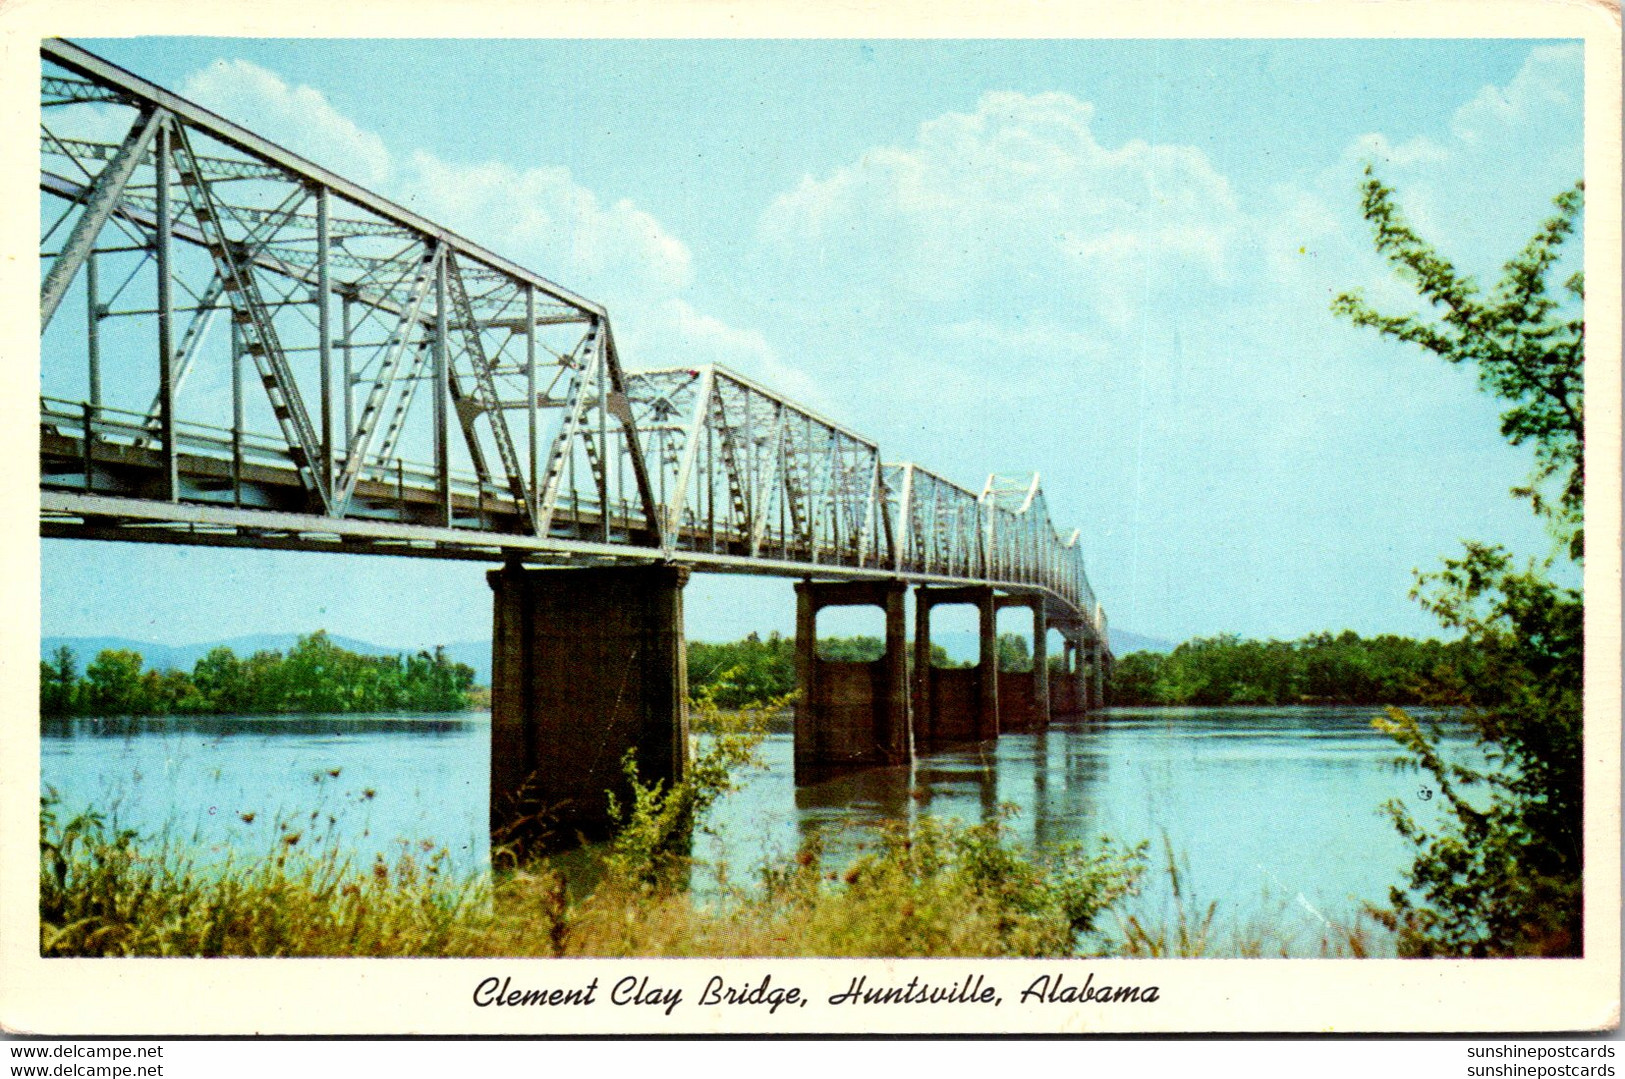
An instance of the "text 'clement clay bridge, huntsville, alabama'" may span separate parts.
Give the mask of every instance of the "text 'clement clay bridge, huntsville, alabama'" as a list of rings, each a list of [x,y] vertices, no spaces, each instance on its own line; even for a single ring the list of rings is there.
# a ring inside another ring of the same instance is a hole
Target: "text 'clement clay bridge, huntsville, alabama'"
[[[628,748],[646,780],[680,776],[688,753],[682,588],[691,570],[798,578],[795,758],[798,783],[840,769],[908,763],[914,753],[1042,726],[1056,713],[1098,708],[1109,654],[1105,618],[1088,584],[1075,532],[1064,539],[1053,527],[1035,475],[992,477],[976,492],[915,464],[887,462],[875,442],[720,366],[624,372],[606,310],[71,44],[48,40],[41,47],[41,534],[54,537],[454,558],[490,562],[494,605],[491,798],[493,832],[530,820],[560,836],[601,834]],[[820,608],[863,604],[885,610],[885,655],[871,663],[828,662],[814,649]],[[943,670],[930,665],[930,609],[949,602],[979,608],[980,664]],[[1032,671],[997,672],[996,611],[1008,605],[1032,609]],[[915,588],[914,660],[909,662],[904,596]],[[1044,643],[1052,628],[1064,639],[1063,662],[1052,672]]]

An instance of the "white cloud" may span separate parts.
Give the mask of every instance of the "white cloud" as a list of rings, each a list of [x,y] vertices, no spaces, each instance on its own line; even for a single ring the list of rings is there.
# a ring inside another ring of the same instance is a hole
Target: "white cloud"
[[[1268,267],[1275,281],[1338,291],[1363,281],[1378,308],[1403,310],[1417,307],[1414,289],[1373,253],[1369,225],[1359,217],[1358,193],[1368,164],[1393,191],[1409,224],[1464,271],[1486,286],[1499,276],[1501,264],[1526,241],[1551,208],[1551,198],[1574,182],[1582,168],[1581,129],[1582,50],[1579,46],[1538,46],[1504,85],[1486,85],[1451,115],[1450,133],[1442,140],[1377,132],[1365,134],[1345,146],[1337,161],[1316,174],[1311,186],[1279,185],[1258,216]]]
[[[1396,144],[1382,133],[1368,133],[1351,142],[1344,150],[1341,161],[1345,164],[1407,167],[1422,164],[1442,162],[1448,158],[1449,152],[1446,147],[1424,136],[1417,136]]]
[[[375,187],[385,182],[390,174],[390,154],[379,136],[363,130],[332,106],[322,92],[307,86],[291,86],[276,74],[250,62],[239,60],[217,60],[188,79],[182,94],[212,110],[363,186]]]
[[[45,127],[54,132],[68,134],[73,138],[116,144],[120,144],[132,132],[140,117],[135,109],[119,105],[78,102],[42,110]],[[78,178],[83,174],[73,171],[74,178]]]
[[[986,291],[1035,286],[1092,304],[1098,314],[1121,323],[1147,285],[1177,277],[1220,280],[1225,274],[1240,220],[1229,184],[1196,148],[1132,141],[1115,148],[1103,146],[1092,132],[1093,105],[1066,94],[997,92],[985,95],[972,113],[949,113],[922,124],[913,146],[877,148],[821,179],[809,177],[772,204],[761,219],[761,236],[783,254],[837,268],[858,287],[881,285],[901,295],[952,301]]]
[[[652,216],[625,199],[606,204],[595,193],[575,182],[563,167],[539,167],[520,171],[501,163],[450,164],[424,152],[416,152],[401,173],[397,195],[408,207],[526,264],[569,288],[609,302],[618,297],[635,297],[643,302],[675,293],[689,286],[692,273],[690,251]]]
[[[1583,79],[1583,49],[1578,44],[1536,47],[1522,68],[1505,87],[1485,86],[1471,102],[1458,109],[1452,120],[1451,129],[1455,137],[1468,144],[1478,144],[1500,136],[1509,130],[1548,122],[1554,114],[1577,114],[1580,108]]]
[[[501,163],[452,164],[422,150],[400,158],[380,138],[337,110],[320,91],[307,86],[292,86],[275,73],[243,60],[218,61],[190,77],[185,86],[186,95],[229,118],[352,180],[525,265],[568,288],[603,302],[610,291],[621,297],[668,296],[688,286],[691,277],[690,254],[655,218],[625,199],[608,203],[575,181],[563,167],[541,167],[520,171]]]

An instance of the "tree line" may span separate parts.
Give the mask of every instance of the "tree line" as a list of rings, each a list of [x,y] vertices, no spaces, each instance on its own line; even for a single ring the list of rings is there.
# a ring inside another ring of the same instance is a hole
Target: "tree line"
[[[341,648],[322,630],[301,638],[289,652],[261,651],[242,658],[223,645],[199,659],[191,671],[145,669],[142,655],[131,650],[105,649],[79,674],[75,653],[64,645],[40,665],[40,703],[43,716],[421,712],[462,711],[472,706],[473,668],[448,660],[441,649],[394,656],[363,655]],[[1388,635],[1368,639],[1346,632],[1314,634],[1293,642],[1244,640],[1231,634],[1192,640],[1167,655],[1141,651],[1119,659],[1112,672],[1111,701],[1120,705],[1278,705],[1307,703],[1412,704],[1425,700],[1424,687],[1444,668],[1468,677],[1485,662],[1467,642],[1419,641]],[[723,643],[693,641],[688,644],[689,691],[725,708],[741,708],[788,696],[796,690],[795,640],[776,633]],[[885,642],[875,636],[820,638],[818,655],[829,661],[867,662],[882,656]],[[1008,632],[998,637],[998,665],[1002,671],[1030,671],[1032,660],[1027,640]],[[971,666],[974,661],[954,662],[940,645],[932,645],[933,667]]]
[[[1328,704],[1405,705],[1426,703],[1435,697],[1434,683],[1441,671],[1450,670],[1470,680],[1485,665],[1481,650],[1469,641],[1418,640],[1392,635],[1363,638],[1349,630],[1339,634],[1315,633],[1294,641],[1256,641],[1230,635],[1193,639],[1167,654],[1139,652],[1120,658],[1112,670],[1109,702],[1124,706],[1186,705],[1195,706]]]
[[[713,702],[724,708],[740,708],[787,696],[797,689],[794,639],[772,632],[765,639],[753,632],[740,641],[723,643],[693,642],[688,643],[688,676],[691,695],[707,692]],[[821,659],[838,662],[871,662],[884,655],[885,640],[872,636],[860,636],[819,638],[816,651]],[[1019,634],[1006,633],[997,638],[999,669],[1013,671],[1032,669],[1028,641]],[[940,644],[931,646],[931,665],[941,668],[974,665],[974,661],[955,662]],[[914,657],[911,644],[907,654],[910,663]]]
[[[299,713],[355,713],[401,711],[447,712],[470,708],[474,671],[470,666],[449,660],[441,648],[409,655],[380,656],[356,654],[334,644],[323,630],[303,637],[286,654],[271,649],[240,658],[228,647],[217,647],[197,661],[192,671],[146,669],[138,651],[105,649],[79,675],[75,654],[65,645],[40,664],[40,704],[42,716],[76,716]]]
[[[40,662],[40,703],[42,716],[75,716],[384,712],[395,711],[448,712],[470,709],[475,672],[468,665],[449,661],[440,648],[411,655],[379,656],[354,653],[335,645],[323,630],[300,638],[286,654],[271,649],[240,658],[228,647],[214,648],[189,671],[147,669],[138,651],[105,649],[79,673],[77,656],[65,645]],[[754,633],[739,641],[726,643],[688,642],[690,694],[709,693],[709,699],[723,708],[739,708],[785,697],[796,690],[795,642],[775,632],[763,638]],[[819,655],[833,661],[870,661],[882,655],[885,643],[877,637],[820,638]],[[1030,668],[1027,644],[1019,635],[1007,634],[999,641],[1001,670]],[[955,666],[941,646],[933,646],[934,666]]]

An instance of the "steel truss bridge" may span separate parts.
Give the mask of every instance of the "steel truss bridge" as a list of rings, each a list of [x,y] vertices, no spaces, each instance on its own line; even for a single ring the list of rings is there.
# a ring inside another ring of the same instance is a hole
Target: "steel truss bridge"
[[[1050,617],[1070,639],[1106,648],[1105,618],[1089,585],[1075,531],[1063,538],[1052,524],[1036,474],[991,477],[975,491],[913,463],[888,463],[875,442],[722,366],[625,372],[606,309],[73,45],[48,40],[41,46],[41,531],[43,536],[388,554],[547,564],[671,561],[707,571],[991,586],[1045,597]]]

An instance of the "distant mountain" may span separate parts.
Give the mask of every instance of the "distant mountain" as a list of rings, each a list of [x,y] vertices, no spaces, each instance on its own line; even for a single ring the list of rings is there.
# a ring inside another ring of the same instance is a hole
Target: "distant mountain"
[[[1128,654],[1141,651],[1160,653],[1170,653],[1177,647],[1176,643],[1108,626],[1108,634],[1114,656],[1121,657]]]

